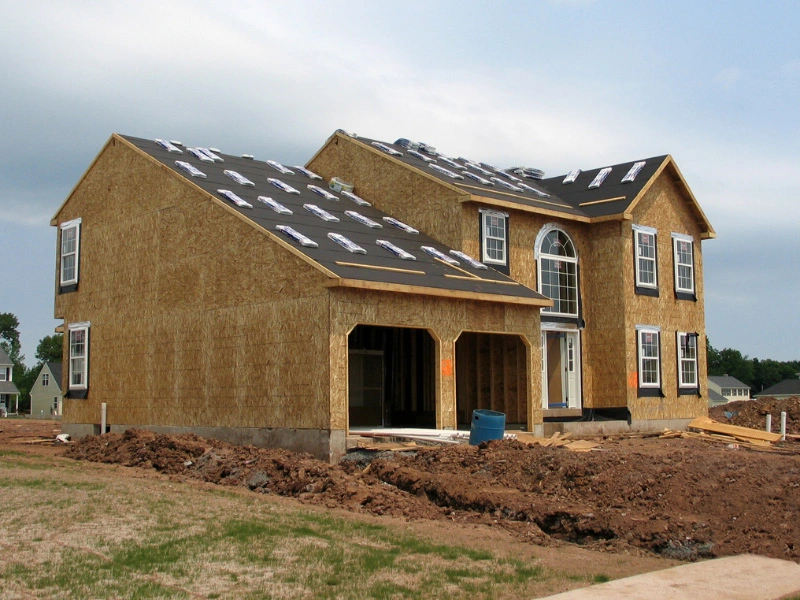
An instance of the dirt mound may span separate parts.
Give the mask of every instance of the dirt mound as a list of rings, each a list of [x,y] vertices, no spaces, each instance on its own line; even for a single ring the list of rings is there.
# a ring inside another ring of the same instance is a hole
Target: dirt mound
[[[329,507],[419,519],[445,519],[501,525],[530,541],[545,543],[560,540],[609,551],[645,551],[684,560],[749,552],[800,561],[800,455],[778,455],[725,448],[690,439],[626,439],[604,442],[601,451],[577,454],[561,448],[548,448],[511,441],[420,449],[414,452],[370,454],[361,450],[335,466],[284,450],[234,446],[192,435],[162,435],[140,430],[129,430],[123,434],[90,437],[67,448],[67,457],[157,469],[174,477],[201,480],[223,485],[244,486],[256,492],[278,494]]]
[[[781,412],[787,412],[787,433],[794,434],[800,434],[800,397],[795,396],[787,399],[777,399],[769,397],[746,401],[740,401],[732,402],[709,409],[709,417],[720,422],[762,430],[765,428],[767,414],[772,414],[772,430],[777,433],[780,429],[780,420]],[[726,413],[732,415],[729,418]]]

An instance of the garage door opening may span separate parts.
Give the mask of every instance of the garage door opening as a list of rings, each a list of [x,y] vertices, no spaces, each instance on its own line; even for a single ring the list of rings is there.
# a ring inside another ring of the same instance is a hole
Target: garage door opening
[[[473,409],[486,409],[501,412],[506,415],[506,428],[527,429],[528,396],[527,381],[527,354],[525,345],[519,336],[513,335],[464,332],[456,342],[456,371],[457,415],[459,428],[470,428]]]
[[[405,427],[434,428],[436,423],[435,372],[436,350],[434,339],[426,330],[359,325],[348,336],[349,427]]]

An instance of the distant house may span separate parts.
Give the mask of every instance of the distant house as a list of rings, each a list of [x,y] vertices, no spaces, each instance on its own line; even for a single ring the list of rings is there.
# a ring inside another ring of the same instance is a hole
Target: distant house
[[[786,379],[754,395],[755,398],[768,397],[772,397],[778,399],[784,399],[796,396],[800,396],[800,379]]]
[[[712,406],[711,401],[715,405],[735,401],[745,401],[751,399],[749,386],[735,378],[726,374],[722,376],[708,376],[709,400],[709,406]],[[716,401],[711,395],[712,390],[724,398],[724,402]]]
[[[31,404],[31,416],[37,417],[48,416],[60,416],[62,409],[62,393],[61,389],[62,373],[62,362],[47,362],[43,366],[30,392]]]
[[[6,413],[17,410],[19,395],[19,391],[12,381],[13,377],[13,363],[6,352],[0,347],[0,413]]]
[[[709,384],[708,395],[708,404],[709,408],[710,408],[728,403],[728,399],[724,397],[718,392],[711,388]]]

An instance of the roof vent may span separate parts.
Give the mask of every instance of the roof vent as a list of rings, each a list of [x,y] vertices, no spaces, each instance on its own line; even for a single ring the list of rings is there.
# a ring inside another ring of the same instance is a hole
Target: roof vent
[[[528,179],[537,180],[543,179],[545,174],[542,170],[534,168],[526,167],[515,167],[510,170],[516,174]]]
[[[214,162],[213,158],[206,154],[199,148],[188,148],[185,150],[203,162]]]
[[[421,142],[419,144],[419,151],[432,156],[437,156],[437,152],[435,147]]]
[[[280,163],[274,160],[267,160],[266,163],[274,169],[278,171],[283,174],[293,175],[294,173],[293,171],[287,168]]]
[[[454,160],[448,157],[443,155],[439,155],[439,160],[447,165],[460,170],[465,168],[465,166],[460,164]]]
[[[164,139],[156,138],[158,139],[153,140],[161,147],[169,152],[180,154],[184,152],[178,148],[174,143]]]
[[[375,229],[384,227],[382,225],[355,211],[349,210],[345,211],[345,215],[362,224],[368,227]]]
[[[431,163],[427,165],[432,169],[444,175],[453,179],[458,179],[462,180],[465,178],[461,175],[453,172],[441,167],[434,163]]]
[[[293,168],[305,176],[313,180],[322,180],[323,178],[315,173],[304,167],[300,166],[294,166]]]
[[[375,241],[377,245],[391,252],[400,258],[404,260],[416,260],[415,256],[386,240],[379,239]]]
[[[284,225],[277,225],[276,230],[293,239],[303,246],[308,247],[317,248],[318,244],[306,236],[296,230],[290,226]]]
[[[410,149],[406,151],[410,155],[420,159],[426,162],[435,162],[435,159],[434,159],[419,152],[416,150]]]
[[[344,190],[340,194],[348,198],[358,205],[363,206],[371,206],[371,203],[365,200],[354,193]]]
[[[390,155],[395,156],[401,156],[404,154],[398,151],[383,143],[374,140],[371,144],[382,151]]]
[[[467,170],[463,170],[462,174],[467,177],[485,185],[492,186],[496,185],[492,181],[488,180],[481,176],[471,172]]]
[[[241,185],[249,187],[253,187],[256,185],[251,181],[239,173],[235,171],[231,170],[225,170],[224,174],[235,181]]]
[[[491,177],[490,180],[507,189],[518,192],[522,192],[522,189],[498,177]]]
[[[175,163],[178,167],[189,173],[192,177],[207,178],[207,175],[189,163],[184,161],[176,160]]]
[[[401,138],[395,141],[395,145],[398,145],[407,149],[408,150],[413,150],[415,151],[419,149],[420,145],[418,142],[414,142],[405,138]]]
[[[324,189],[312,184],[308,184],[306,188],[310,190],[314,193],[330,201],[338,201],[339,199],[338,197]]]
[[[386,216],[382,218],[383,220],[397,228],[408,233],[415,234],[419,234],[418,230],[392,217]]]
[[[248,202],[244,200],[232,191],[223,189],[218,189],[217,192],[239,207],[244,208],[253,208],[253,206]]]
[[[424,245],[420,248],[428,254],[448,264],[453,265],[457,265],[460,263],[453,258],[445,254],[433,247]]]
[[[591,189],[599,188],[613,168],[607,167],[600,170],[590,184],[589,184],[588,188]]]
[[[295,194],[299,195],[300,191],[297,190],[291,186],[285,183],[278,179],[274,178],[267,178],[267,181],[276,187],[285,192],[291,194]]]
[[[303,208],[310,212],[316,216],[327,222],[339,222],[340,219],[323,209],[313,204],[308,203],[303,205]]]
[[[345,236],[341,234],[331,232],[327,234],[328,238],[334,241],[342,246],[349,251],[353,253],[360,254],[367,254],[366,250]]]
[[[330,180],[329,184],[329,188],[334,191],[338,193],[345,191],[352,192],[354,185],[345,181],[338,177],[335,177]]]
[[[197,149],[204,153],[204,154],[210,158],[215,162],[224,162],[224,160],[213,151],[209,148],[199,147]]]
[[[478,261],[466,254],[460,251],[456,250],[449,250],[450,254],[459,258],[474,268],[479,269],[488,269],[488,267],[482,263]]]
[[[625,183],[633,182],[646,163],[646,161],[640,161],[633,164],[630,169],[620,182]]]
[[[575,169],[570,171],[564,179],[562,184],[569,184],[574,183],[579,175],[580,175],[581,171],[580,169]]]
[[[293,214],[293,212],[285,206],[269,197],[263,196],[258,196],[257,200],[270,208],[276,212],[276,213],[288,215],[289,214]]]

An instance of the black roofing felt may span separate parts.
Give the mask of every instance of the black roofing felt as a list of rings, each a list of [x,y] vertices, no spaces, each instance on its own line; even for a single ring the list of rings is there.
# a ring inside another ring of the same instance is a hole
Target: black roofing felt
[[[544,296],[524,286],[493,283],[485,280],[512,282],[509,278],[492,269],[475,269],[459,259],[458,268],[468,273],[447,266],[421,250],[421,246],[432,246],[448,256],[450,249],[422,233],[415,234],[405,232],[382,220],[388,214],[369,206],[361,206],[338,193],[339,201],[325,199],[308,189],[309,184],[328,190],[327,182],[308,178],[289,165],[284,165],[296,173],[282,174],[264,161],[217,153],[225,162],[203,162],[186,151],[186,147],[180,147],[182,154],[167,151],[152,140],[123,136],[126,140],[188,180],[227,204],[242,215],[283,239],[315,262],[341,278],[372,282],[544,300]],[[289,225],[317,243],[317,248],[305,247],[275,229],[279,225]],[[366,250],[366,254],[352,253],[328,237],[331,232],[342,234]],[[387,240],[413,255],[417,260],[403,260],[375,243],[380,239]],[[339,222],[327,222],[303,208],[303,204],[314,204],[337,217]],[[257,200],[258,196],[270,197],[292,211],[291,215],[281,215]],[[381,224],[383,228],[373,229],[346,216],[344,211],[355,211]],[[218,193],[218,189],[228,189],[254,207],[239,207]],[[176,165],[176,161],[186,161],[206,174],[206,178],[193,177]],[[255,187],[243,186],[224,174],[225,169],[235,171],[254,183]],[[268,177],[277,179],[300,191],[299,195],[284,192],[267,181]],[[424,272],[419,274],[343,265],[336,262]],[[459,276],[465,279],[445,277],[445,274]]]
[[[474,195],[506,201],[529,207],[588,217],[596,217],[622,213],[634,199],[666,159],[667,155],[645,159],[645,165],[632,182],[620,183],[636,161],[611,165],[611,171],[600,186],[592,189],[588,187],[602,167],[581,172],[574,183],[563,184],[566,174],[537,181],[517,176],[524,184],[549,194],[547,199],[533,192],[524,190],[520,192],[507,189],[496,183],[492,187],[466,177],[462,180],[454,179],[431,168],[427,162],[408,153],[407,149],[399,145],[385,142],[379,142],[403,154],[394,158]],[[467,171],[488,179],[486,175],[466,165],[463,159],[446,156],[458,163],[463,168],[454,168],[435,156],[431,156],[438,165],[460,175]],[[378,149],[370,138],[356,137],[358,141]],[[502,179],[501,167],[496,167],[496,176]],[[469,160],[473,163],[480,163],[480,156]],[[614,198],[620,198],[612,202],[599,202]]]

